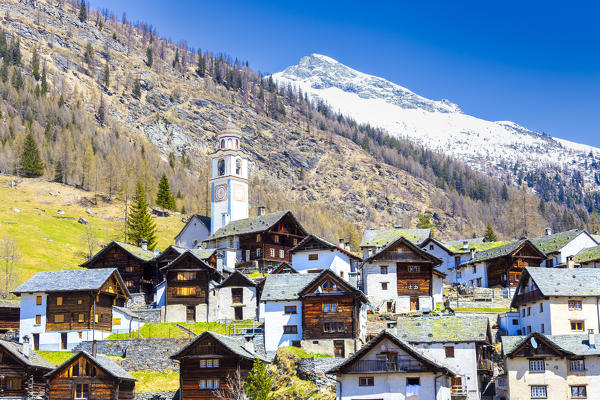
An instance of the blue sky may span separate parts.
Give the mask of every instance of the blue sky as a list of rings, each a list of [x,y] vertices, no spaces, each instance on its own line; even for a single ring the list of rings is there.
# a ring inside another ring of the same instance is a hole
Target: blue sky
[[[189,46],[227,54],[249,61],[251,67],[262,72],[277,72],[311,53],[322,53],[363,72],[383,77],[431,99],[446,98],[460,105],[465,113],[491,120],[512,120],[529,128],[555,136],[600,147],[600,25],[598,21],[600,6],[591,2],[515,1],[397,1],[361,2],[329,0],[292,2],[223,0],[219,1],[93,0],[91,7],[111,9],[119,18],[125,11],[128,19],[145,21],[156,27],[161,36],[170,37],[175,41],[186,40]]]

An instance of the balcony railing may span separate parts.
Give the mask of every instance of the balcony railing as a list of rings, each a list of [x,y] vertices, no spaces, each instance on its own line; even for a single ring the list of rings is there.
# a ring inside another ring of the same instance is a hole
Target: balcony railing
[[[359,360],[352,365],[349,372],[358,373],[392,372],[412,372],[425,370],[422,364],[413,360],[399,360],[395,361],[379,360]]]
[[[467,396],[467,389],[465,385],[452,385],[451,388],[451,396],[456,397],[460,397]]]
[[[481,371],[485,371],[492,372],[493,370],[493,363],[491,360],[482,358],[478,360],[478,370]]]

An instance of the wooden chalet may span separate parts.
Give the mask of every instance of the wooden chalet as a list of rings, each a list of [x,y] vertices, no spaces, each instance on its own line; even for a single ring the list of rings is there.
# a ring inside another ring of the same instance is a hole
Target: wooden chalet
[[[20,307],[18,303],[15,303],[6,301],[2,301],[0,304],[0,333],[15,332],[19,331],[20,315]]]
[[[196,248],[191,250],[181,247],[175,245],[171,245],[159,255],[154,260],[159,270],[159,271],[164,267],[175,260],[182,254],[188,250],[193,252],[196,257],[201,259],[207,263],[207,264],[216,269],[217,267],[217,249],[212,249]]]
[[[487,287],[491,288],[496,287],[516,287],[523,271],[527,267],[539,267],[547,258],[546,254],[544,253],[528,239],[522,239],[507,244],[477,253],[471,260],[459,266],[459,270],[463,270],[470,268],[475,268],[481,264],[485,269],[485,275],[487,279]]]
[[[207,248],[225,249],[236,250],[237,267],[242,268],[246,267],[273,268],[283,262],[291,263],[290,251],[308,234],[290,211],[282,211],[229,222],[226,226],[219,229],[204,241]]]
[[[127,287],[131,293],[143,293],[147,304],[153,302],[154,286],[158,283],[160,279],[156,265],[153,261],[155,256],[154,252],[125,243],[117,241],[113,241],[107,245],[87,261],[79,266],[86,268],[117,268]]]
[[[283,262],[285,263],[282,263],[272,271],[271,270],[271,274],[278,274],[295,273],[299,273],[291,266],[293,265]]]
[[[44,375],[55,367],[40,356],[30,348],[29,339],[28,337],[23,345],[12,341],[0,340],[0,377],[0,397],[17,398],[40,398],[44,396],[45,390],[45,380]]]
[[[239,371],[241,381],[245,380],[256,359],[266,361],[263,355],[259,355],[255,352],[251,341],[247,341],[244,337],[226,336],[217,333],[206,331],[200,335],[192,342],[170,357],[179,363],[180,375],[180,400],[199,399],[234,398],[235,394],[232,390],[231,384],[235,383],[237,371]]]
[[[84,351],[80,351],[64,363],[45,375],[47,383],[46,398],[50,400],[83,399],[106,400],[130,400],[134,398],[136,379],[114,362],[104,355],[91,354]]]

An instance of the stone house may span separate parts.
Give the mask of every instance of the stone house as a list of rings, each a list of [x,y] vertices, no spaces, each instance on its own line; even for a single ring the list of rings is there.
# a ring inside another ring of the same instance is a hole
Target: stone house
[[[245,320],[258,320],[258,296],[256,283],[240,272],[236,270],[222,282],[213,289],[214,295],[217,299],[217,310],[216,321],[221,322],[227,322]]]
[[[330,269],[344,279],[350,280],[351,273],[356,271],[362,260],[360,257],[349,251],[349,244],[345,244],[342,238],[338,246],[326,240],[315,235],[310,234],[301,241],[295,247],[290,250],[292,257],[290,262],[296,272],[300,273],[313,272],[318,273],[325,269]]]
[[[547,258],[545,261],[544,266],[548,268],[566,266],[568,258],[575,255],[585,248],[590,248],[599,244],[586,230],[576,229],[552,234],[551,230],[548,228],[544,236],[531,239],[531,242],[546,254]]]

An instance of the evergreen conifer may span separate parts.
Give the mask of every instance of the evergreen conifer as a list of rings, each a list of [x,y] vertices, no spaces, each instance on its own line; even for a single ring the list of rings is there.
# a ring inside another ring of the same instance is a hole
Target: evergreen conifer
[[[39,56],[37,50],[37,48],[34,48],[32,58],[32,74],[36,80],[40,80],[40,69]]]
[[[142,245],[142,241],[147,240],[147,248],[153,251],[157,244],[156,233],[156,225],[151,216],[146,198],[146,192],[143,185],[138,182],[135,193],[131,204],[127,222],[128,234],[127,239],[129,243],[139,247]]]
[[[175,210],[175,202],[172,194],[170,191],[170,185],[167,177],[165,173],[163,173],[159,183],[157,196],[156,201],[157,205],[163,208],[163,212],[166,209],[171,210]]]
[[[254,362],[251,370],[245,382],[244,387],[248,400],[266,400],[270,398],[271,388],[271,378],[267,370],[266,366],[258,357]]]
[[[486,229],[486,231],[484,237],[484,241],[487,242],[492,242],[497,241],[497,237],[492,227],[491,223],[488,222]]]
[[[82,0],[80,4],[79,16],[79,20],[84,23],[87,19],[87,9],[84,0]]]
[[[28,177],[38,177],[44,174],[44,164],[42,160],[35,140],[30,132],[25,138],[23,150],[20,162],[20,170],[21,176]]]

